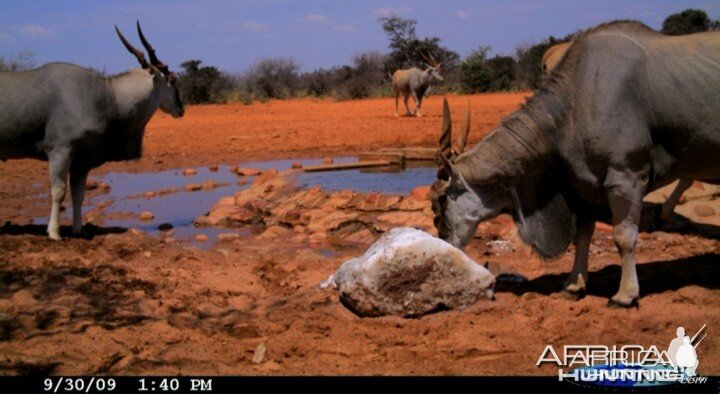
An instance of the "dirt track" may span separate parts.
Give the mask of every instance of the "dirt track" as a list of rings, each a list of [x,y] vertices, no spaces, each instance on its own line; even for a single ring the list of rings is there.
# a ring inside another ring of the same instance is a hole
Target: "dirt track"
[[[512,226],[499,220],[488,230],[512,247],[501,252],[488,248],[486,238],[474,240],[467,253],[479,262],[489,261],[507,272],[521,274],[530,280],[521,284],[500,283],[496,302],[482,301],[467,310],[443,312],[411,320],[392,317],[361,319],[339,304],[336,293],[318,287],[344,260],[362,253],[367,245],[333,240],[317,243],[295,239],[293,232],[248,236],[218,243],[206,250],[129,231],[113,233],[90,226],[91,239],[69,239],[59,243],[46,240],[43,227],[30,224],[31,217],[44,216],[49,209],[46,163],[30,161],[0,162],[0,219],[12,222],[0,231],[0,374],[40,371],[61,374],[455,374],[556,374],[555,368],[534,365],[546,344],[634,344],[667,346],[679,325],[693,332],[706,323],[710,333],[698,350],[701,374],[720,375],[720,355],[717,330],[720,325],[720,229],[712,224],[693,224],[678,216],[662,231],[641,233],[638,248],[639,274],[643,298],[639,310],[610,310],[604,306],[619,282],[618,257],[608,232],[597,230],[591,250],[589,296],[575,303],[564,299],[557,294],[572,263],[573,250],[550,262],[531,255],[518,241]],[[189,107],[184,119],[178,121],[158,114],[148,126],[144,159],[134,163],[113,163],[94,171],[151,171],[276,158],[317,157],[357,153],[368,149],[391,146],[434,146],[438,139],[441,98],[434,96],[427,100],[423,118],[393,118],[390,99],[340,102],[313,100]],[[502,116],[519,107],[526,93],[448,97],[457,122],[469,98],[472,111],[472,143],[492,128]],[[258,345],[265,345],[268,351],[260,364],[251,361]],[[719,198],[710,196],[702,202],[720,212]]]

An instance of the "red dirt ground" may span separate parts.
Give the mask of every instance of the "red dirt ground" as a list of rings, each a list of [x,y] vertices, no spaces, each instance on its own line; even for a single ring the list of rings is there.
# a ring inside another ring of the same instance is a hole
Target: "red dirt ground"
[[[474,240],[467,253],[478,262],[489,262],[530,279],[524,283],[499,285],[496,302],[481,301],[465,311],[442,312],[411,320],[394,317],[358,318],[340,304],[336,293],[318,287],[341,263],[364,252],[365,244],[292,242],[288,234],[269,239],[252,235],[218,243],[206,250],[133,232],[112,233],[90,226],[91,239],[70,238],[62,242],[50,242],[30,220],[49,211],[46,163],[22,160],[0,163],[0,219],[13,222],[0,230],[0,374],[47,372],[57,374],[459,374],[463,375],[556,374],[556,368],[534,366],[546,344],[633,344],[667,346],[680,325],[692,333],[707,323],[709,335],[698,348],[701,374],[720,375],[720,355],[717,329],[720,325],[720,232],[716,226],[683,222],[669,230],[641,234],[638,246],[639,274],[643,296],[639,309],[615,310],[604,306],[619,282],[618,257],[607,231],[597,231],[591,252],[589,295],[574,303],[556,294],[572,264],[573,249],[553,261],[543,261],[520,245],[511,226],[499,238],[510,240],[511,250],[501,253],[489,252],[484,240]],[[427,99],[423,118],[394,118],[391,99],[338,102],[311,99],[190,107],[181,121],[159,113],[147,127],[144,158],[137,162],[108,164],[94,171],[151,171],[276,158],[294,158],[352,154],[379,147],[436,146],[441,118],[441,97]],[[527,94],[492,94],[471,96],[448,96],[457,123],[469,99],[472,113],[471,143],[478,140],[503,116],[519,107]],[[259,364],[251,360],[259,344],[268,350]],[[706,202],[720,211],[717,197]]]

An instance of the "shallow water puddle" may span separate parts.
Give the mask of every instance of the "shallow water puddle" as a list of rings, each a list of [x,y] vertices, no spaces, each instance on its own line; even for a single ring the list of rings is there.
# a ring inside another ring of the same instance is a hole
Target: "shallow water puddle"
[[[209,245],[213,242],[198,242],[193,239],[198,234],[206,234],[210,241],[214,241],[219,233],[239,232],[235,229],[216,227],[196,228],[193,224],[194,219],[206,213],[222,197],[229,196],[250,186],[255,177],[239,177],[231,171],[231,166],[223,165],[216,171],[211,171],[206,167],[196,167],[197,175],[185,176],[182,169],[145,173],[122,173],[110,172],[101,177],[90,177],[110,185],[109,193],[90,193],[83,207],[83,212],[101,211],[98,218],[91,221],[100,226],[109,227],[137,228],[157,236],[161,231],[157,228],[162,224],[171,224],[172,238],[188,240],[195,246]],[[429,163],[415,163],[413,168],[378,168],[340,171],[305,173],[298,174],[297,181],[303,187],[319,186],[328,190],[351,189],[360,192],[375,192],[406,195],[415,187],[432,184],[437,173],[433,167],[422,166]],[[245,168],[288,170],[293,163],[300,163],[304,166],[322,164],[322,159],[296,160],[271,161],[242,163],[238,167]],[[200,184],[210,180],[220,185],[214,188],[195,191],[185,191],[184,186],[190,184]],[[69,223],[71,216],[71,205],[69,198],[65,203],[66,209],[63,213],[63,223]],[[147,211],[154,213],[153,220],[140,220],[139,215]],[[354,157],[335,158],[335,163],[357,161]],[[156,194],[151,197],[145,197],[145,193],[169,190],[167,194]],[[36,224],[47,224],[47,216],[34,219]],[[238,179],[248,179],[244,185],[237,185]],[[245,236],[247,231],[239,233]]]

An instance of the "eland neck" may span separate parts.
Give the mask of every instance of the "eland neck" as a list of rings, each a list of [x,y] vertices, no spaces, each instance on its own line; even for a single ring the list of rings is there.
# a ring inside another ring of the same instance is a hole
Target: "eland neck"
[[[554,145],[555,137],[565,125],[565,115],[567,111],[567,102],[563,95],[555,92],[561,91],[555,82],[552,82],[536,91],[534,96],[520,109],[505,117],[497,127],[479,143],[456,159],[454,164],[469,183],[475,185],[501,182],[515,183],[544,169],[552,163],[555,150]]]
[[[145,70],[139,69],[134,69],[128,72],[108,79],[110,90],[113,94],[119,117],[126,119],[132,119],[143,124],[149,120],[157,109],[159,105],[159,100],[154,93],[155,88],[152,75]]]

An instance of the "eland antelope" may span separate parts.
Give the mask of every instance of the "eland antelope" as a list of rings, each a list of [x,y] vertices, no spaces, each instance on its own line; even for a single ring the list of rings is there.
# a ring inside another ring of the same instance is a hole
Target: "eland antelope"
[[[479,223],[504,212],[512,215],[521,239],[545,257],[558,256],[574,240],[576,245],[574,266],[564,287],[564,294],[577,299],[584,294],[588,278],[588,255],[596,220],[611,217],[614,241],[620,256],[621,274],[618,292],[609,300],[608,306],[630,307],[636,305],[640,294],[635,255],[643,195],[679,179],[693,179],[720,184],[720,68],[720,31],[680,36],[665,36],[638,22],[619,21],[598,26],[582,34],[568,50],[562,62],[522,108],[505,117],[497,127],[479,143],[466,152],[454,151],[450,145],[450,128],[446,125],[438,158],[442,164],[431,190],[434,221],[440,237],[461,248],[471,240]]]
[[[115,25],[116,32],[127,50],[136,57],[141,67],[115,76],[107,77],[93,70],[66,63],[50,63],[30,71],[0,73],[0,159],[34,158],[49,161],[52,206],[47,231],[50,239],[59,240],[59,218],[60,208],[65,196],[69,177],[73,209],[73,233],[82,232],[82,206],[88,172],[106,162],[138,159],[141,155],[145,126],[158,108],[176,118],[183,117],[184,111],[176,84],[176,75],[156,57],[154,50],[145,38],[138,22],[137,29],[141,41],[149,56],[149,62],[143,52],[132,46]]]
[[[406,111],[406,115],[410,116],[414,115],[418,117],[422,116],[421,111],[422,101],[433,79],[440,81],[444,80],[441,74],[441,65],[430,55],[423,54],[424,59],[428,62],[424,71],[416,67],[395,71],[391,77],[393,93],[395,97],[395,117],[399,116],[398,112],[399,96],[403,94]],[[415,106],[414,112],[410,112],[408,101],[410,96],[412,96]]]

